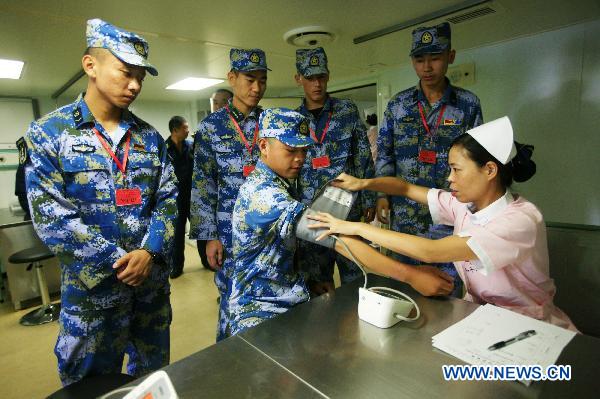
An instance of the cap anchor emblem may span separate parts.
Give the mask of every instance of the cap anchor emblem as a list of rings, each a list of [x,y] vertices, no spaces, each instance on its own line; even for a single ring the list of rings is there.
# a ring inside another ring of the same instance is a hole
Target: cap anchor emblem
[[[432,35],[428,32],[426,32],[422,35],[421,40],[421,42],[425,44],[431,43],[433,39]]]

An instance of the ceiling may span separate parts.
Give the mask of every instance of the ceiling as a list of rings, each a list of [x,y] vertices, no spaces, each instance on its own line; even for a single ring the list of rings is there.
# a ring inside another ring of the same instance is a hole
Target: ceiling
[[[99,17],[121,27],[141,33],[150,43],[149,59],[159,70],[159,76],[146,78],[141,98],[148,100],[186,101],[209,97],[212,88],[197,92],[177,92],[164,90],[166,86],[188,76],[224,78],[229,68],[229,47],[259,47],[266,51],[268,64],[270,68],[267,97],[298,94],[293,78],[295,71],[295,48],[283,40],[284,33],[298,27],[320,25],[327,28],[336,35],[335,42],[326,45],[331,73],[330,86],[346,81],[373,78],[382,71],[408,62],[412,27],[360,44],[353,44],[353,38],[462,3],[466,0],[290,0],[246,1],[162,0],[99,1],[79,0],[0,0],[0,58],[22,60],[26,62],[22,80],[0,79],[0,96],[50,96],[80,70],[80,60],[85,47],[85,23],[87,19]],[[566,1],[562,0],[497,0],[489,3],[497,13],[453,26],[453,46],[458,50],[476,47],[594,19],[600,18],[600,2],[593,0]],[[62,96],[73,96],[85,86],[85,79],[81,79]],[[443,17],[426,24],[441,22]]]

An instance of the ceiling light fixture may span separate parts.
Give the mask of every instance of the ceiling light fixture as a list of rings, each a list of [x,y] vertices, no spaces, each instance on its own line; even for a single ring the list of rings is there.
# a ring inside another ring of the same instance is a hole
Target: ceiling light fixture
[[[297,47],[312,47],[321,46],[333,42],[337,36],[326,28],[321,26],[309,26],[294,29],[289,31],[284,34],[283,38],[287,43]]]
[[[22,70],[24,65],[23,61],[12,60],[0,59],[0,78],[15,79],[20,79]]]
[[[165,88],[171,90],[177,90],[196,91],[216,85],[225,81],[221,79],[189,77],[179,81]]]

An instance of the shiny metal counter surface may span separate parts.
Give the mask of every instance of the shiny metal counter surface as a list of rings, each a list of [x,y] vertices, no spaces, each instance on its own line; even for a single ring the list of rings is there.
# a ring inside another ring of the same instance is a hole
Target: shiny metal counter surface
[[[380,329],[358,319],[357,309],[359,281],[337,289],[333,295],[322,296],[287,313],[240,334],[239,337],[251,344],[329,397],[350,398],[510,398],[564,397],[578,394],[583,397],[594,397],[600,388],[596,363],[600,357],[600,340],[587,336],[576,336],[558,360],[558,364],[572,364],[573,382],[534,382],[529,388],[518,382],[480,381],[448,382],[442,378],[442,364],[465,364],[457,359],[433,348],[430,338],[471,313],[479,305],[456,299],[433,299],[422,297],[404,284],[385,278],[369,275],[369,286],[382,285],[400,289],[413,297],[421,307],[422,319],[414,323],[401,322],[388,329]]]
[[[400,289],[413,297],[422,309],[422,319],[414,323],[401,322],[388,329],[380,329],[358,319],[357,311],[359,282],[348,284],[336,290],[334,294],[322,296],[299,306],[293,310],[190,356],[164,368],[168,373],[181,399],[196,398],[442,398],[551,398],[597,397],[600,388],[600,379],[597,370],[597,362],[600,357],[600,339],[577,334],[560,356],[558,364],[571,364],[573,381],[567,382],[534,382],[529,388],[519,382],[479,381],[447,382],[442,378],[442,365],[464,363],[432,347],[431,337],[471,313],[478,305],[456,299],[434,299],[422,297],[404,284],[377,276],[369,276],[369,285],[381,285]]]
[[[172,364],[164,368],[171,379],[180,399],[213,398],[324,398],[319,393],[252,347],[237,337],[232,337]],[[142,380],[136,380],[132,385],[136,385]]]

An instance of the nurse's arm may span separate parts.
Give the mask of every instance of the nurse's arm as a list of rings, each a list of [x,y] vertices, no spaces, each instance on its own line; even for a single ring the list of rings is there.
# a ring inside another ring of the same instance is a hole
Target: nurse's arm
[[[347,245],[354,256],[360,263],[376,274],[384,275],[409,284],[416,290],[423,295],[428,296],[447,295],[451,293],[453,288],[453,278],[436,268],[429,266],[422,266],[416,267],[399,262],[382,254],[356,237],[340,236],[340,238]],[[346,249],[340,242],[336,242],[335,250],[342,255],[352,260]]]
[[[307,227],[315,229],[326,229],[317,239],[318,241],[332,234],[337,234],[351,236],[360,236],[383,247],[426,263],[436,263],[473,260],[478,258],[467,244],[469,237],[450,236],[434,240],[379,228],[366,223],[344,221],[336,218],[326,213],[320,212],[317,214],[309,215],[308,218],[316,222]]]
[[[360,179],[344,173],[343,173],[331,184],[337,187],[352,191],[367,190],[381,192],[390,195],[399,196],[403,196],[424,205],[428,205],[427,196],[429,188],[416,185],[410,183],[401,178],[388,176],[384,177],[378,177],[371,179]]]

